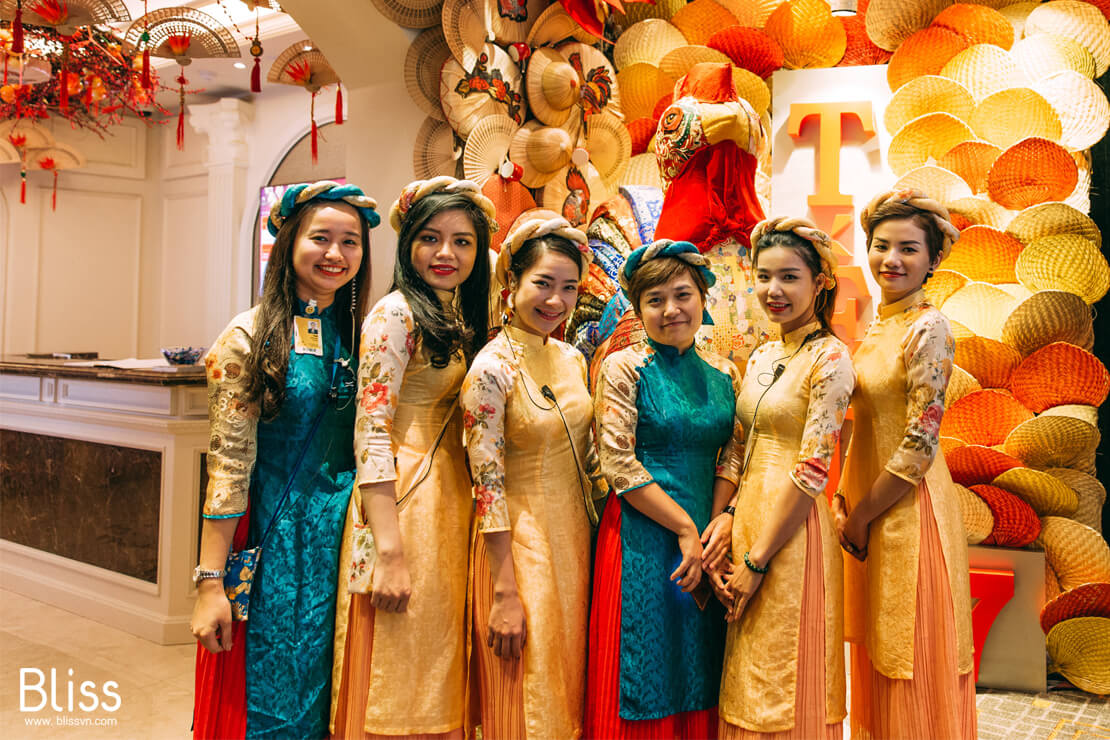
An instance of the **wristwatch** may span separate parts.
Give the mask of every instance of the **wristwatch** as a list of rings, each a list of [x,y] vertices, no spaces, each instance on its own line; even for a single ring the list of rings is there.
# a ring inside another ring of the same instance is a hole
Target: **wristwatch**
[[[200,581],[207,579],[221,579],[226,575],[226,571],[224,569],[214,570],[203,569],[199,564],[193,571],[193,580],[194,586],[198,585]]]
[[[736,512],[735,506],[727,505],[722,511],[722,513],[726,513],[735,516],[735,510]]]

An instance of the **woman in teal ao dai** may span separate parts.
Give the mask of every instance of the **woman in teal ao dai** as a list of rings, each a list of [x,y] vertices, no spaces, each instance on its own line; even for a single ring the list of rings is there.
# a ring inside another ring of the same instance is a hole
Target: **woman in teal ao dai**
[[[373,202],[356,187],[323,182],[291,187],[271,213],[268,226],[277,235],[259,305],[233,319],[206,356],[210,411],[209,477],[197,579],[198,596],[191,627],[199,641],[193,735],[198,738],[322,738],[328,734],[336,583],[341,533],[354,478],[353,448],[355,359],[353,341],[364,310],[369,283],[369,229],[379,221]],[[271,521],[250,592],[248,621],[231,621],[231,607],[220,576],[230,546],[237,550],[259,544]]]
[[[740,375],[732,362],[694,347],[694,336],[703,321],[705,293],[714,277],[692,243],[663,241],[633,251],[621,271],[622,286],[644,325],[648,338],[605,358],[594,403],[601,470],[615,491],[607,504],[598,535],[591,623],[586,737],[594,738],[716,737],[716,715],[725,631],[722,608],[707,597],[707,583],[702,581],[703,545],[728,537],[727,517],[716,518],[737,488],[743,435],[733,416]]]

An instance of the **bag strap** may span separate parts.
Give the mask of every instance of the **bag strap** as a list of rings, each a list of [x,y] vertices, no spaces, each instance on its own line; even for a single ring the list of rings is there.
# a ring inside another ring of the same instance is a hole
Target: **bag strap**
[[[406,493],[397,501],[398,511],[402,510],[411,498],[417,488],[429,474],[434,456],[456,411],[459,407],[459,396],[456,396],[445,416],[431,448],[426,452],[416,472],[414,479]]]

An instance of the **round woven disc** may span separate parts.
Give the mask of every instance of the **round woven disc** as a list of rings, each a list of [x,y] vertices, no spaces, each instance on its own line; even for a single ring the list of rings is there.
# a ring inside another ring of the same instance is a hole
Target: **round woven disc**
[[[1026,20],[1025,35],[1032,36],[1037,33],[1052,33],[1080,42],[1096,59],[1096,77],[1101,77],[1110,67],[1110,26],[1100,11],[1089,3],[1072,0],[1053,0],[1053,2],[1042,4],[1032,11]]]
[[[990,446],[1001,444],[1012,429],[1021,423],[1033,417],[1033,413],[1028,410],[1007,391],[989,389],[975,391],[967,394],[949,406],[943,417],[940,429],[942,435],[957,438],[968,444]]]
[[[1048,601],[1041,610],[1040,621],[1042,629],[1046,634],[1059,622],[1078,617],[1103,617],[1110,618],[1110,583],[1089,583],[1083,584]]]
[[[1058,234],[1039,237],[1030,243],[1020,254],[1015,265],[1015,272],[1019,280],[1031,290],[1064,290],[1078,295],[1087,303],[1092,305],[1098,302],[1110,287],[1110,266],[1098,247],[1087,238],[1074,234]]]
[[[1028,246],[1035,240],[1043,236],[1062,234],[1075,234],[1087,238],[1097,247],[1101,248],[1102,244],[1101,232],[1090,217],[1065,203],[1046,203],[1030,207],[1017,214],[1005,229]]]
[[[994,518],[989,505],[972,490],[961,485],[955,484],[959,498],[960,507],[968,544],[980,544],[989,536],[994,528]]]
[[[968,371],[985,388],[1007,388],[1012,371],[1022,362],[1022,356],[1016,349],[997,341],[980,335],[956,340],[956,364]]]
[[[994,527],[988,537],[983,540],[983,544],[1010,547],[1022,547],[1034,541],[1041,532],[1040,522],[1034,510],[1024,501],[1010,492],[992,485],[980,484],[969,488],[986,502],[991,510],[994,521]]]
[[[1007,51],[990,44],[977,44],[961,51],[951,58],[943,67],[940,74],[961,83],[968,89],[976,100],[980,101],[999,91],[1020,86],[1026,80]]]
[[[1098,532],[1076,521],[1063,517],[1048,516],[1043,518],[1038,544],[1044,548],[1046,560],[1053,568],[1064,591],[1068,591],[1085,583],[1110,582],[1110,547]]]
[[[888,132],[893,134],[908,122],[928,113],[941,112],[948,113],[966,122],[975,105],[974,100],[968,90],[957,82],[938,75],[925,75],[910,80],[896,89],[884,112],[884,124]]]
[[[962,230],[960,239],[953,245],[952,251],[944,263],[945,270],[953,270],[967,276],[971,281],[982,281],[992,283],[1016,283],[1015,264],[1025,246],[1015,238],[1005,232],[989,226],[974,225]]]
[[[1063,200],[1073,192],[1078,182],[1078,170],[1075,160],[1063,147],[1048,139],[1031,137],[1022,140],[1006,149],[995,161],[988,175],[987,188],[991,199],[1012,210],[1018,210],[1045,202]]]
[[[937,27],[928,27],[915,32],[901,44],[893,54],[887,66],[887,81],[891,90],[897,90],[916,79],[925,76],[939,75],[948,61],[969,46],[968,41],[949,29]]]
[[[1005,489],[1027,502],[1039,516],[1071,516],[1078,506],[1078,498],[1074,491],[1056,478],[1044,472],[1022,467],[1011,469],[1001,474],[992,481],[992,485]]]
[[[889,51],[894,51],[913,33],[928,26],[943,9],[951,4],[951,0],[922,0],[918,2],[905,2],[901,0],[871,0],[867,8],[865,20],[868,35],[876,45]]]
[[[1016,427],[1008,436],[1003,446],[1004,453],[1023,461],[1026,466],[1041,469],[1052,467],[1074,467],[1083,462],[1098,446],[1099,433],[1097,428],[1081,420],[1063,416],[1039,416]]]
[[[1053,342],[1066,342],[1077,345],[1091,330],[1092,316],[1090,308],[1081,297],[1067,291],[1055,290],[1042,290],[1033,294],[1019,304],[1005,321],[1002,334],[1002,341],[1016,349],[1024,355],[1028,355]]]
[[[1079,689],[1098,695],[1110,695],[1110,618],[1092,616],[1069,619],[1056,624],[1047,635],[1046,644],[1050,661],[1050,669],[1060,673]]]
[[[1012,311],[1017,301],[1010,295],[996,286],[981,282],[971,282],[956,291],[945,301],[942,311],[946,316],[966,326],[977,335],[1000,341],[1005,320]]]
[[[901,176],[913,169],[939,159],[958,144],[973,139],[974,135],[968,125],[958,118],[948,113],[928,113],[908,122],[893,135],[888,151],[889,166],[896,175]]]
[[[909,189],[916,189],[927,193],[934,199],[944,203],[961,198],[970,197],[972,193],[966,182],[958,175],[948,170],[932,165],[925,165],[909,171],[900,177],[893,187],[894,190]]]
[[[788,0],[777,7],[768,18],[764,26],[764,31],[777,42],[783,50],[785,67],[789,69],[832,67],[843,58],[847,45],[847,39],[844,27],[831,13],[828,3],[823,0]]]
[[[1068,404],[1100,406],[1110,391],[1110,374],[1100,360],[1090,352],[1065,342],[1054,342],[1029,355],[1013,372],[1010,379],[1010,386],[1016,398],[1032,411],[1039,413],[1050,407]]]
[[[1076,72],[1068,70],[1059,72],[1040,79],[1032,87],[1050,103],[1061,122],[1062,130],[1060,143],[1072,150],[1087,150],[1104,137],[1110,124],[1110,103],[1096,83]]]
[[[954,481],[960,485],[969,486],[988,483],[1007,470],[1023,466],[1020,460],[989,447],[968,445],[945,454],[945,460]]]
[[[992,94],[981,101],[972,112],[968,122],[978,137],[1004,149],[1028,137],[1040,137],[1054,141],[1061,137],[1062,128],[1058,117],[1049,102],[1030,88],[1009,88]]]
[[[1097,478],[1089,474],[1069,468],[1050,468],[1045,471],[1062,481],[1076,492],[1078,499],[1077,509],[1072,518],[1084,524],[1101,533],[1102,529],[1102,509],[1107,497],[1106,489]]]

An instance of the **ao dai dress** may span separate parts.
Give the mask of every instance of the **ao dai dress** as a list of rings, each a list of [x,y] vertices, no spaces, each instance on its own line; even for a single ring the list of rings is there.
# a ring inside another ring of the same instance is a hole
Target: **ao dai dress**
[[[440,734],[461,731],[464,722],[465,670],[464,620],[467,583],[467,549],[472,503],[462,447],[461,414],[455,404],[466,369],[462,354],[454,356],[445,367],[435,368],[419,336],[411,309],[400,292],[392,292],[378,302],[362,325],[355,441],[358,483],[393,482],[399,499],[413,487],[418,469],[447,420],[446,429],[427,473],[398,514],[403,550],[411,581],[411,597],[405,613],[380,612],[369,605],[369,594],[348,594],[347,587],[351,563],[349,516],[341,563],[336,624],[333,681],[332,731],[338,736]],[[357,489],[350,506],[361,505]]]
[[[790,482],[815,501],[805,524],[790,537],[769,563],[769,570],[739,620],[729,625],[719,708],[722,738],[764,736],[801,738],[841,737],[845,706],[845,690],[842,615],[842,569],[839,542],[825,494],[830,464],[855,382],[848,348],[835,336],[823,332],[815,321],[757,348],[748,362],[737,407],[738,417],[747,434],[744,467],[732,530],[732,552],[736,567],[745,568],[743,557],[766,527],[784,482]],[[785,367],[776,380],[775,367]]]
[[[251,588],[249,620],[233,624],[233,644],[245,636],[245,737],[250,738],[318,738],[327,736],[335,591],[342,527],[355,468],[351,446],[354,412],[352,370],[338,369],[338,400],[328,399],[338,329],[333,306],[319,311],[298,300],[297,315],[320,319],[323,356],[290,352],[284,401],[276,419],[260,422],[258,403],[244,400],[245,370],[258,307],[239,315],[224,330],[206,356],[211,436],[207,460],[209,478],[203,516],[215,519],[241,517],[249,509],[249,536],[236,535],[236,548],[255,546],[276,512],[278,516],[263,549]],[[243,737],[241,687],[207,683],[210,670],[222,662],[238,660],[239,652],[212,654],[199,647],[195,725],[197,737]],[[283,510],[276,511],[302,450],[304,457]],[[324,413],[310,442],[308,436],[321,409]],[[226,723],[232,714],[239,715],[234,729]],[[216,670],[226,677],[238,674],[225,668]],[[350,360],[350,352],[340,347],[340,358]]]
[[[854,356],[858,384],[853,396],[854,426],[841,486],[850,509],[867,493],[883,469],[915,487],[869,525],[868,556],[864,562],[846,559],[846,634],[853,643],[851,724],[854,738],[975,738],[975,715],[968,561],[966,541],[956,492],[938,441],[945,394],[954,359],[954,342],[948,321],[919,290],[895,303],[879,305],[877,317]]]
[[[602,366],[594,403],[601,470],[613,489],[599,529],[593,594],[587,735],[592,738],[707,737],[716,734],[716,715],[725,626],[722,611],[713,599],[704,611],[668,577],[682,560],[676,535],[622,500],[620,496],[654,481],[689,514],[699,532],[711,521],[714,478],[738,481],[742,435],[734,414],[740,374],[731,362],[694,346],[683,353],[647,339],[608,356]]]
[[[567,740],[581,736],[584,706],[590,565],[590,527],[583,498],[593,491],[586,467],[597,460],[591,445],[592,406],[587,389],[584,356],[568,344],[507,326],[478,353],[464,381],[462,396],[467,445],[477,504],[477,524],[472,546],[473,649],[477,655],[482,730],[485,740]],[[527,636],[520,661],[507,661],[495,655],[486,640],[494,590],[483,533],[511,531],[511,551],[520,600],[525,612]],[[541,392],[550,387],[558,407]]]

